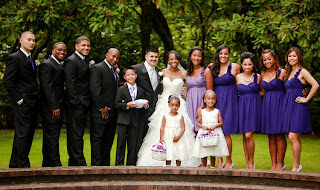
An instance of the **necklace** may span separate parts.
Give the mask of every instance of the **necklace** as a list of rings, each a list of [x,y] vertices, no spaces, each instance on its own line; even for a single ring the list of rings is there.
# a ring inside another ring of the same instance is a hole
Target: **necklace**
[[[250,82],[253,78],[253,74],[252,74],[250,79],[248,81],[244,76],[244,80],[247,82]]]

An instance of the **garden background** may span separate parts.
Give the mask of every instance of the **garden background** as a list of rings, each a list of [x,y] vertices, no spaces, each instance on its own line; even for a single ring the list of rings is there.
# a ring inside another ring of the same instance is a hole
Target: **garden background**
[[[106,51],[111,47],[117,47],[121,53],[119,65],[121,69],[133,64],[143,62],[145,49],[150,45],[159,47],[161,57],[158,66],[163,69],[166,65],[165,58],[166,52],[174,49],[182,53],[182,65],[186,66],[188,53],[193,46],[201,46],[205,52],[207,65],[212,61],[216,47],[222,44],[227,44],[231,49],[230,61],[238,63],[240,54],[245,51],[253,52],[256,56],[256,65],[262,51],[269,48],[274,50],[279,57],[281,66],[285,65],[285,55],[288,49],[296,45],[303,51],[306,68],[320,83],[320,2],[316,0],[71,0],[2,0],[0,4],[0,42],[1,46],[0,53],[0,119],[1,123],[0,130],[0,138],[4,138],[4,134],[14,128],[12,109],[10,105],[10,99],[3,85],[2,80],[6,57],[18,49],[20,34],[24,31],[29,30],[34,32],[36,36],[36,47],[31,56],[39,63],[45,60],[51,54],[52,46],[55,42],[62,41],[68,45],[68,56],[74,52],[75,39],[81,35],[87,36],[91,41],[91,51],[87,59],[98,63],[104,59]],[[313,135],[320,134],[320,95],[319,90],[309,103],[312,119]],[[319,138],[312,136],[316,143],[319,144]]]

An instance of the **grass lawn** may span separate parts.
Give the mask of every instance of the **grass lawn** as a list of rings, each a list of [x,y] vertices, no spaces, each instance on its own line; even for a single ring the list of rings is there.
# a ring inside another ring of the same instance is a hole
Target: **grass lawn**
[[[302,135],[302,148],[301,163],[303,167],[303,172],[313,172],[320,173],[320,166],[319,162],[320,154],[320,138],[316,136],[306,135]],[[255,134],[254,137],[256,145],[255,155],[255,159],[256,169],[270,169],[271,165],[271,160],[269,155],[268,140],[267,135],[261,134]],[[14,130],[0,130],[0,168],[8,168],[11,152],[13,140]],[[42,159],[42,129],[37,129],[34,138],[33,143],[29,157],[32,167],[41,167]],[[242,135],[240,134],[238,135],[232,135],[233,145],[233,151],[232,155],[235,163],[235,168],[245,168],[245,161],[242,144]],[[60,152],[62,164],[63,166],[67,166],[68,160],[66,137],[66,129],[62,129],[61,133],[60,142]],[[90,142],[89,133],[87,130],[84,136],[84,152],[86,160],[88,165],[90,165],[91,161]],[[293,162],[293,158],[292,151],[290,143],[287,138],[288,145],[285,161],[287,165],[287,170],[291,170]],[[116,137],[112,149],[111,165],[115,165],[116,145]]]

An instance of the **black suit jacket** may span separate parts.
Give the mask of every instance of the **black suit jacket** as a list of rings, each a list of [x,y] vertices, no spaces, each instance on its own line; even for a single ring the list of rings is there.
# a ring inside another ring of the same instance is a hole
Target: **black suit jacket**
[[[22,99],[24,103],[34,106],[34,105],[37,100],[36,96],[37,96],[38,91],[37,76],[36,78],[37,72],[37,68],[35,65],[36,71],[36,75],[34,71],[33,72],[32,64],[29,59],[20,49],[18,51],[8,56],[6,60],[6,66],[4,74],[4,84],[12,100],[13,105],[18,105],[17,102]]]
[[[127,85],[123,86],[121,86],[118,90],[115,101],[115,108],[119,110],[118,118],[117,123],[127,125],[132,121],[132,123],[134,127],[138,127],[139,116],[140,110],[146,108],[140,108],[140,109],[136,108],[131,108],[127,109],[127,103],[132,101],[132,99]],[[140,87],[137,84],[137,94],[136,99],[146,99],[146,95],[144,90]]]
[[[104,61],[101,62],[96,64],[91,67],[90,72],[90,88],[91,96],[93,103],[91,107],[91,116],[94,117],[101,117],[101,113],[99,110],[104,108],[106,105],[109,109],[110,107],[109,113],[113,115],[113,114],[117,113],[116,112],[114,108],[114,101],[116,96],[118,85],[118,77],[116,80],[115,78],[112,72],[112,71]]]
[[[90,94],[89,73],[89,67],[87,63],[83,60],[75,53],[72,54],[72,55],[67,58],[64,62],[64,69],[65,79],[66,85],[67,99],[72,105],[76,105],[80,103],[84,105],[85,107],[89,107],[90,101]]]
[[[146,98],[149,102],[149,109],[148,109],[144,111],[145,113],[143,114],[145,118],[149,118],[151,116],[155,109],[156,103],[158,99],[158,95],[160,92],[161,88],[160,77],[158,77],[158,85],[154,92],[151,84],[149,76],[145,66],[144,65],[144,61],[143,63],[135,65],[133,65],[133,66],[136,70],[138,77],[137,76],[136,82],[139,86],[145,90],[146,94]],[[156,67],[155,68],[157,73],[161,70]]]
[[[47,108],[51,111],[62,107],[64,98],[64,74],[63,67],[60,65],[50,56],[49,58],[39,65],[39,73],[40,89],[40,93],[41,105],[46,107]]]

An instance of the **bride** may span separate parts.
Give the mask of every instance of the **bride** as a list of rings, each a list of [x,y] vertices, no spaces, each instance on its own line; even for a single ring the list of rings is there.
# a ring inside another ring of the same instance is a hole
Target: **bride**
[[[163,115],[169,112],[170,110],[168,106],[168,99],[169,95],[174,94],[180,96],[182,91],[183,86],[185,83],[186,72],[185,71],[180,64],[181,56],[177,51],[173,50],[168,53],[168,61],[169,65],[167,69],[162,70],[163,74],[163,91],[161,95],[159,95],[155,110],[153,114],[149,118],[149,128],[145,138],[141,147],[138,153],[137,166],[165,166],[167,162],[163,161],[153,160],[151,150],[152,146],[158,143],[160,139],[160,129]],[[181,166],[188,167],[196,167],[200,164],[200,160],[192,156],[193,149],[195,141],[194,135],[192,131],[192,125],[191,121],[188,116],[186,107],[186,101],[180,97],[180,107],[178,112],[184,116],[185,120],[185,131],[184,135],[188,142],[187,153],[189,159],[186,161],[182,161]],[[175,162],[173,161],[170,163],[175,164]]]

